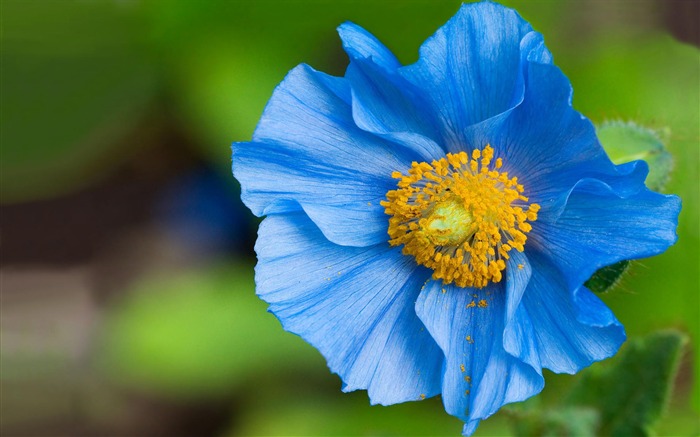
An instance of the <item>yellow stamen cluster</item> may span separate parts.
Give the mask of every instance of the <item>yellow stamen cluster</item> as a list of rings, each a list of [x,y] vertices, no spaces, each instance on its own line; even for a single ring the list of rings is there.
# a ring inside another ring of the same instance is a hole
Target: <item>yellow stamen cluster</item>
[[[381,202],[389,219],[389,243],[393,246],[403,245],[403,254],[414,256],[418,263],[434,270],[433,279],[442,279],[445,284],[454,283],[461,287],[485,287],[489,282],[500,282],[509,250],[514,248],[522,252],[529,232],[540,208],[538,204],[527,205],[528,198],[523,195],[524,187],[518,183],[517,177],[510,177],[506,171],[499,171],[503,164],[502,159],[493,160],[494,150],[488,145],[482,150],[473,150],[471,157],[466,153],[447,154],[445,158],[431,162],[413,163],[406,175],[396,171],[391,175],[398,180],[398,189],[389,191],[386,196],[387,200]]]

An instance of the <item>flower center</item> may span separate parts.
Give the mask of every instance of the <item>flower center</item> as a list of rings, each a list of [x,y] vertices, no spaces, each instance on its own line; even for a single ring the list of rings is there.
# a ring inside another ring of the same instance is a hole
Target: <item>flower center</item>
[[[431,162],[414,162],[406,175],[396,171],[391,175],[398,180],[398,188],[387,193],[387,200],[381,202],[389,219],[389,243],[393,246],[403,245],[403,254],[414,256],[418,264],[433,268],[433,279],[442,279],[445,284],[454,283],[461,287],[485,287],[489,282],[500,282],[509,250],[514,248],[522,252],[527,239],[526,234],[533,228],[528,222],[536,221],[540,205],[527,203],[529,199],[523,195],[524,187],[517,182],[517,177],[509,177],[507,172],[498,170],[502,167],[502,158],[493,161],[494,149],[488,145],[482,151],[477,149],[472,152],[471,159],[467,153],[447,154],[445,158]]]

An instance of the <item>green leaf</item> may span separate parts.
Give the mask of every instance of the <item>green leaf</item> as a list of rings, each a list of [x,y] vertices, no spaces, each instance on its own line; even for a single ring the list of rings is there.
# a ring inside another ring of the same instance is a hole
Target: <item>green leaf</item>
[[[630,262],[626,260],[602,268],[595,272],[588,281],[586,281],[584,285],[594,292],[600,293],[604,293],[618,284],[623,274],[629,269]]]
[[[601,124],[597,130],[597,134],[604,148],[614,163],[621,164],[636,160],[645,160],[649,166],[649,174],[646,180],[647,187],[655,191],[661,191],[668,181],[673,167],[673,160],[671,154],[667,151],[661,138],[655,131],[638,125],[632,122],[610,121]]]
[[[666,408],[678,368],[680,354],[687,339],[681,332],[670,330],[653,333],[643,338],[630,340],[612,365],[592,367],[583,374],[567,399],[567,405],[574,407],[587,407],[594,408],[599,412],[600,420],[596,435],[605,436],[653,436],[653,428]]]

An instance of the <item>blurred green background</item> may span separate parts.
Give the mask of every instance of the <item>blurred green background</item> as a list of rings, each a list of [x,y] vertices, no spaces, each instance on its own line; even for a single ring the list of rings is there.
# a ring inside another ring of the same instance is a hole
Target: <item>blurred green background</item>
[[[269,96],[288,70],[302,62],[340,76],[348,63],[334,28],[348,19],[370,30],[406,63],[416,61],[419,44],[458,10],[458,1],[389,1],[1,0],[2,81],[0,187],[1,303],[2,435],[80,435],[177,436],[302,435],[459,435],[461,423],[444,412],[439,398],[389,407],[370,407],[365,392],[342,394],[340,379],[330,374],[321,355],[294,335],[286,333],[253,292],[255,221],[238,199],[238,188],[230,173],[230,142],[248,140]],[[699,184],[700,100],[699,3],[692,1],[505,1],[542,33],[557,62],[574,84],[574,106],[597,123],[611,119],[632,120],[658,131],[675,157],[675,168],[666,191],[683,197],[678,243],[662,256],[635,262],[629,275],[604,298],[633,337],[664,327],[677,327],[692,338],[683,359],[668,413],[659,426],[659,435],[698,435],[700,248]],[[542,402],[553,406],[576,377],[548,374]],[[481,425],[476,435],[509,435],[508,417],[501,412]]]

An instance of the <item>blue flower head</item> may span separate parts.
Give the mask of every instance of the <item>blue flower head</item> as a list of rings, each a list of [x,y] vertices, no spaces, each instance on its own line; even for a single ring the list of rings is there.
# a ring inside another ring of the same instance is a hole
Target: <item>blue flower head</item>
[[[257,292],[288,331],[299,335],[323,353],[331,370],[342,377],[344,391],[366,389],[373,404],[387,405],[441,395],[447,412],[463,420],[465,436],[505,404],[529,398],[543,389],[542,368],[569,374],[614,354],[626,338],[624,330],[611,311],[582,284],[598,269],[618,261],[655,255],[674,243],[680,199],[651,192],[643,185],[648,169],[643,161],[614,166],[598,143],[592,123],[571,108],[571,84],[554,64],[541,36],[513,10],[492,3],[468,4],[422,45],[418,62],[404,67],[384,45],[359,26],[347,22],[338,29],[350,62],[344,77],[333,77],[301,64],[290,72],[273,94],[250,142],[233,143],[233,172],[242,185],[242,200],[257,216],[266,216],[259,229],[256,276]]]

